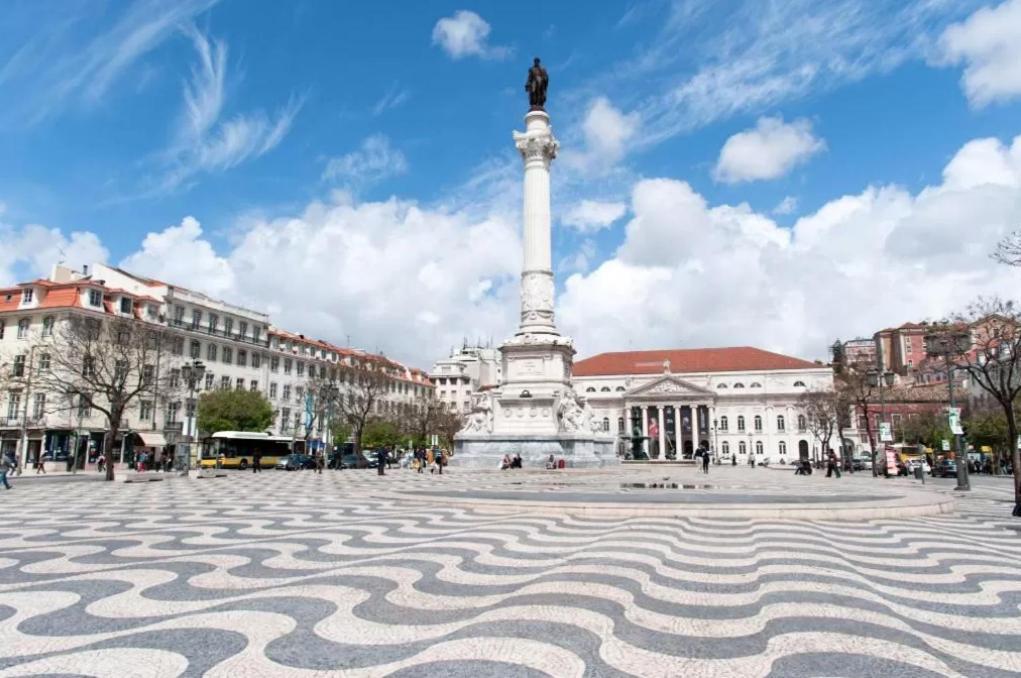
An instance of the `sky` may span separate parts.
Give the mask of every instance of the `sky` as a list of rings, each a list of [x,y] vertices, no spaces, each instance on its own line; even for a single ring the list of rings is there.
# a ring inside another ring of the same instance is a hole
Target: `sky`
[[[834,339],[870,335],[881,327],[951,315],[981,296],[1014,297],[1021,272],[990,260],[997,241],[1021,225],[1021,0],[679,0],[507,3],[264,1],[248,0],[7,0],[0,28],[0,285],[44,276],[58,260],[74,266],[103,261],[270,313],[275,323],[291,331],[376,351],[424,368],[466,340],[501,343],[517,326],[522,165],[511,140],[528,107],[523,85],[532,57],[540,56],[551,75],[547,109],[562,150],[552,166],[554,267],[557,278],[557,322],[583,356],[611,350],[747,345],[822,360]]]

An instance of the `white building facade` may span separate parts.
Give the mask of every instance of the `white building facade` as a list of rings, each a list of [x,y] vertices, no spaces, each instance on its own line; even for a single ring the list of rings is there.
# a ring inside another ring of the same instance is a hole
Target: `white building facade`
[[[833,374],[830,366],[749,347],[644,351],[600,354],[574,363],[574,389],[587,400],[603,430],[617,436],[617,453],[626,457],[631,453],[633,437],[641,436],[644,453],[654,459],[691,459],[698,448],[710,449],[716,457],[741,463],[759,462],[785,463],[798,458],[808,459],[821,452],[797,403],[804,392],[833,389]],[[837,450],[836,435],[831,445]]]
[[[502,377],[501,355],[498,348],[465,345],[458,351],[452,353],[450,357],[436,361],[428,375],[435,389],[435,398],[445,405],[449,411],[464,415],[471,411],[473,394],[483,389],[498,386]]]

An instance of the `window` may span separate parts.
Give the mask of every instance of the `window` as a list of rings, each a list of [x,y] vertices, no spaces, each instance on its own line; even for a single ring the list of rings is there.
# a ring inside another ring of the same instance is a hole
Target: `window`
[[[22,293],[22,303],[27,304],[32,302],[34,297],[34,290],[30,288],[25,288]]]
[[[755,455],[762,455],[764,451],[764,446],[762,441],[755,441]]]
[[[201,357],[201,346],[200,342],[196,340],[192,340],[190,343],[190,358],[197,359]]]
[[[807,427],[807,421],[805,415],[798,415],[797,419],[798,431],[805,431]]]
[[[794,382],[793,386],[797,388],[798,387],[802,387],[802,388],[806,386],[804,382],[799,380]]]
[[[778,432],[785,432],[785,419],[783,415],[777,415],[777,428]]]
[[[28,318],[24,318],[19,321],[18,326],[17,339],[24,339],[28,338],[29,334],[30,326],[30,321]]]
[[[154,366],[149,364],[143,366],[142,375],[143,383],[149,385],[153,384],[154,376]]]
[[[252,353],[251,358],[251,366],[254,368],[260,368],[261,364],[261,354],[257,353]]]
[[[8,419],[18,419],[20,412],[20,400],[21,396],[19,392],[12,392],[9,394],[8,405]]]
[[[745,429],[745,419],[743,415],[739,415],[737,418],[737,430],[742,433]]]
[[[180,386],[180,382],[181,372],[179,368],[174,368],[170,370],[169,381],[169,388],[177,388]]]
[[[184,337],[174,337],[172,341],[171,352],[175,355],[183,355],[184,345]]]
[[[719,429],[722,431],[728,431],[729,426],[729,422],[728,417],[725,415],[719,418]]]
[[[224,319],[224,334],[229,337],[233,331],[233,319],[228,317]]]
[[[0,320],[0,340],[4,339],[5,322],[4,320]]]
[[[102,294],[99,290],[89,289],[88,304],[93,307],[97,307],[101,306],[102,298]]]
[[[133,303],[131,299],[127,297],[120,297],[120,312],[123,314],[131,314],[133,310]]]
[[[20,354],[15,356],[12,368],[12,376],[17,377],[23,377],[25,374],[26,358],[26,354]]]
[[[747,453],[747,447],[745,441],[739,441],[738,446],[738,453],[743,455]]]
[[[744,388],[744,384],[740,382],[738,382],[733,385],[734,390],[735,389],[742,389]]]
[[[210,313],[207,320],[207,328],[210,333],[215,333],[217,329],[218,325],[218,317],[216,314]]]
[[[51,367],[51,355],[48,353],[41,353],[39,360],[39,371],[48,371]]]
[[[284,400],[290,400],[291,394],[291,385],[284,385],[282,391],[282,396]]]
[[[297,376],[304,376],[304,372],[305,364],[299,361],[297,362],[296,363],[296,372]]]
[[[787,451],[787,449],[786,442],[782,441],[781,440],[778,444],[778,451],[780,455],[785,455]]]
[[[90,397],[84,393],[80,393],[78,399],[78,408],[77,415],[79,419],[87,418],[91,416]]]
[[[296,401],[303,402],[304,396],[304,388],[301,386],[297,386],[295,390]]]
[[[587,389],[586,387],[586,392],[593,393],[597,392],[595,391],[597,390],[593,387],[588,387]]]
[[[233,362],[233,352],[231,348],[227,346],[223,347],[221,352],[222,362],[229,364]]]
[[[235,389],[238,390],[243,390],[245,386],[245,382],[244,378],[238,377],[236,380],[235,385]]]
[[[221,376],[220,387],[221,390],[230,390],[230,377],[225,375]]]
[[[717,389],[720,390],[727,389],[728,387],[728,385],[724,383],[721,383],[717,385]]]
[[[606,432],[609,432],[610,428],[610,422],[609,418],[604,417],[602,422],[602,426],[603,426],[602,430]]]
[[[611,392],[611,388],[605,386],[600,389],[600,392],[607,392],[605,393]]]
[[[259,342],[261,337],[260,338],[261,332],[261,326],[255,325],[252,329],[252,340],[255,342]]]
[[[754,382],[750,384],[750,388],[754,388],[753,389],[757,388],[761,388],[761,383],[757,382]]]
[[[289,358],[284,360],[284,367],[283,365],[284,374],[287,375],[291,374],[292,368],[292,362]]]
[[[152,402],[147,400],[141,400],[140,403],[140,419],[143,421],[147,421],[151,419],[152,415]]]
[[[237,359],[236,364],[243,367],[247,365],[247,351],[243,350],[238,350],[237,355]]]
[[[174,306],[174,320],[176,325],[182,325],[185,312],[185,308],[180,306]]]
[[[204,385],[206,390],[213,390],[215,375],[207,372],[205,375],[205,383]]]
[[[280,359],[276,356],[272,356],[270,360],[270,372],[278,372]]]
[[[216,344],[211,343],[207,345],[207,356],[206,354],[207,361],[215,361],[217,358],[218,349]]]
[[[276,398],[277,394],[277,383],[271,381],[269,389],[269,394],[270,398]]]
[[[46,395],[45,393],[36,393],[34,396],[32,417],[35,419],[40,419],[45,415]]]
[[[762,419],[760,415],[755,415],[753,419],[753,424],[755,432],[762,432]]]
[[[149,318],[156,318],[158,314],[158,309],[157,305],[153,304],[148,304],[146,308],[146,313]]]
[[[722,444],[721,449],[722,447],[722,452],[725,456],[730,454],[730,445],[728,441],[724,441]]]
[[[251,391],[257,391],[258,389],[258,381],[256,380],[251,380],[249,384],[249,387]]]
[[[52,336],[55,320],[53,316],[48,316],[43,319],[42,330],[42,337],[48,337]]]
[[[196,330],[200,327],[202,315],[201,311],[197,309],[192,309],[191,318],[191,329]]]
[[[166,420],[167,424],[173,424],[178,423],[178,418],[180,410],[180,402],[172,402],[167,404],[167,411]]]
[[[618,386],[615,390],[617,392],[625,392],[626,388],[622,386]]]
[[[244,339],[247,335],[247,331],[248,327],[246,321],[239,322],[238,337]]]
[[[289,430],[290,416],[290,408],[281,408],[281,431],[285,431]]]

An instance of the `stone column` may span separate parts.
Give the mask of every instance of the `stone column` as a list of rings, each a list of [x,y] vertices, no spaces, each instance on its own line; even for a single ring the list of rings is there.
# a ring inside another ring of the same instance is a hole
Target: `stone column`
[[[642,442],[644,452],[648,457],[649,451],[649,442],[647,438],[648,434],[648,405],[641,405],[641,428],[642,436],[645,437]]]
[[[523,236],[523,263],[521,283],[521,316],[518,334],[530,333],[557,334],[554,322],[554,284],[551,262],[550,169],[551,162],[556,156],[559,144],[552,134],[549,117],[546,112],[533,110],[525,115],[526,132],[514,132],[515,145],[524,161]]]
[[[677,459],[681,459],[682,439],[682,413],[680,405],[674,404],[675,424],[675,452],[677,456]]]
[[[665,418],[665,408],[661,403],[658,407],[658,421],[659,425],[658,429],[659,437],[659,458],[665,458],[665,443],[666,439]]]

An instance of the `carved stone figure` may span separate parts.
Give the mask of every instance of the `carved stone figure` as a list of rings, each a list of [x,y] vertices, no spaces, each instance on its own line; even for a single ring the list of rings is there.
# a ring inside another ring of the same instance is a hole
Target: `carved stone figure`
[[[467,433],[491,433],[493,430],[493,419],[494,417],[491,394],[487,393],[480,393],[475,395],[471,414],[469,416],[463,431]]]
[[[525,89],[528,94],[530,106],[532,110],[544,110],[549,79],[547,71],[540,63],[540,59],[536,57],[528,73],[528,78],[525,85]]]

